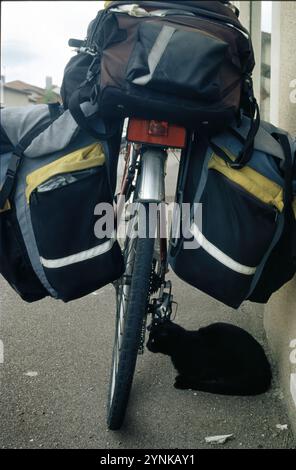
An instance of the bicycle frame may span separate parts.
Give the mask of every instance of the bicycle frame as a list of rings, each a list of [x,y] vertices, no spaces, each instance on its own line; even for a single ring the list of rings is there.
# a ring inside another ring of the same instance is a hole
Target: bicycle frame
[[[148,315],[152,316],[152,322],[163,321],[171,319],[173,301],[171,281],[165,281],[168,270],[168,257],[166,224],[165,187],[166,165],[168,157],[168,148],[186,148],[187,141],[185,129],[162,122],[132,120],[132,134],[128,133],[126,151],[125,165],[120,193],[117,197],[116,216],[119,223],[122,219],[128,225],[122,236],[122,249],[125,261],[125,273],[114,285],[116,292],[116,305],[115,334],[109,390],[107,421],[110,429],[116,430],[121,427],[127,406],[138,354],[144,354]],[[161,230],[164,223],[165,231]],[[180,168],[184,167],[182,160]]]
[[[166,211],[164,207],[166,195],[165,186],[166,167],[168,156],[168,148],[174,147],[186,150],[187,138],[185,129],[177,126],[162,122],[154,121],[146,121],[133,119],[129,121],[127,140],[127,150],[126,161],[119,198],[119,204],[117,210],[117,217],[121,216],[121,212],[123,208],[120,203],[120,196],[127,196],[132,181],[135,181],[135,197],[134,202],[142,204],[152,203],[158,205],[159,209],[158,220],[158,233],[162,234],[165,233],[164,227],[166,227]],[[168,242],[167,237],[160,236],[159,241],[159,255],[160,265],[158,274],[163,286],[165,284],[165,276],[168,271]],[[180,172],[183,172],[183,161],[181,161]]]

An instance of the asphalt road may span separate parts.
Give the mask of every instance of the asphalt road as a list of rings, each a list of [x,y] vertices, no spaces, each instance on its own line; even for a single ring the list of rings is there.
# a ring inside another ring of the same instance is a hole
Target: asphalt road
[[[234,438],[221,447],[226,448],[296,448],[295,441],[289,431],[281,431],[276,428],[276,424],[289,424],[283,406],[282,394],[275,379],[272,389],[266,394],[255,397],[228,397],[190,391],[180,391],[173,388],[175,372],[171,363],[167,357],[146,352],[139,359],[125,424],[121,431],[115,433],[107,430],[106,421],[106,403],[114,329],[114,294],[111,286],[76,302],[67,304],[48,299],[32,305],[24,304],[0,278],[0,338],[4,345],[4,363],[0,365],[0,448],[39,448],[158,449],[197,449],[222,446],[205,443],[205,437],[223,434],[233,434]],[[227,321],[237,324],[252,333],[267,349],[262,324],[262,307],[245,303],[238,312],[226,307],[171,276],[174,284],[175,299],[180,304],[176,321],[187,328],[194,329],[216,321]],[[176,161],[171,161],[170,168],[175,175]],[[169,187],[173,185],[171,176]]]

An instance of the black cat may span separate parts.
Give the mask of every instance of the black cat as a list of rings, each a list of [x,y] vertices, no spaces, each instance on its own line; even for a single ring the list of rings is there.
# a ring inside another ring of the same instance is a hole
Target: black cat
[[[225,395],[256,395],[266,392],[270,387],[272,376],[271,369],[263,348],[251,335],[242,329],[233,325],[225,323],[215,323],[195,331],[188,331],[170,321],[166,321],[162,325],[156,322],[152,324],[147,347],[150,351],[155,353],[159,352],[170,356],[178,374],[174,386],[179,389],[190,389]]]

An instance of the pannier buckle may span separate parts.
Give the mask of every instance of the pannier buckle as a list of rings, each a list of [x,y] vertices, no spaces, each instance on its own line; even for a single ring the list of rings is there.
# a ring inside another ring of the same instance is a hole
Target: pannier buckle
[[[244,166],[239,162],[231,162],[233,163],[228,163],[231,168],[236,169],[240,169]]]
[[[21,157],[15,154],[13,154],[10,161],[9,166],[7,170],[6,177],[14,179],[12,178],[14,178],[20,162],[21,158]]]

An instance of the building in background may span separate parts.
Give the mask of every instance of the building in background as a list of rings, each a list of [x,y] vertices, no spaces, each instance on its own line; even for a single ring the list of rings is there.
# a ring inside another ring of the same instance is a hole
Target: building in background
[[[1,107],[24,106],[45,103],[50,103],[61,102],[60,92],[60,88],[52,83],[51,77],[46,77],[46,88],[41,88],[24,82],[19,80],[15,80],[7,83],[5,83],[5,79],[2,75],[1,80]]]

